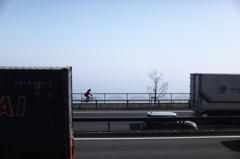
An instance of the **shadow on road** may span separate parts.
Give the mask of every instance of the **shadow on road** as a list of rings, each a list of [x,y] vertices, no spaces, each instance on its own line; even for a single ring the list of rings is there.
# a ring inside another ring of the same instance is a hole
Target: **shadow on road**
[[[240,140],[234,140],[230,141],[221,141],[221,144],[227,148],[232,151],[239,152],[240,152]]]

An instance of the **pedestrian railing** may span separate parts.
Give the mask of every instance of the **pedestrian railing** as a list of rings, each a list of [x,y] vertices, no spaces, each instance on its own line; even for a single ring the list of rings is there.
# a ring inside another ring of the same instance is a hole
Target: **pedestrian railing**
[[[188,100],[184,99],[170,100],[158,100],[155,102],[147,100],[100,100],[88,101],[84,99],[85,100],[75,100],[73,103],[73,108],[81,108],[85,109],[87,108],[98,109],[105,108],[103,109],[110,108],[122,108],[126,109],[135,108],[164,108],[168,107],[175,108],[189,108],[189,104]]]
[[[163,94],[157,93],[156,96],[152,93],[94,93],[93,96],[97,101],[98,103],[102,103],[121,102],[130,102],[128,101],[135,102],[156,103],[159,102],[170,102],[170,103],[178,101],[184,102],[182,101],[188,102],[190,95],[189,97],[189,93],[167,93]],[[73,93],[72,95],[73,99],[73,103],[81,103],[84,98],[84,93]]]

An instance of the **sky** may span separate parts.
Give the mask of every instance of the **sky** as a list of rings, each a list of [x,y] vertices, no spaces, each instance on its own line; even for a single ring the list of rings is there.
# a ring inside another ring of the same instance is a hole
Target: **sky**
[[[147,73],[154,69],[163,74],[162,82],[169,82],[167,93],[190,93],[190,73],[228,73],[239,74],[240,52],[240,1],[236,0],[33,0],[0,0],[0,66],[23,66],[30,67],[73,66],[73,93],[79,93],[86,92],[90,87],[93,93],[147,93],[147,87],[153,84]]]

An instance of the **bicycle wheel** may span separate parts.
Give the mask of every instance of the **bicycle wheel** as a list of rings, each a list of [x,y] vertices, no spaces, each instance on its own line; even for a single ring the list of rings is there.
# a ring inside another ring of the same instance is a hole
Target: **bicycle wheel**
[[[89,100],[86,99],[88,98],[82,98],[81,101],[81,103],[87,103]]]
[[[92,98],[88,101],[91,103],[96,103],[96,98]]]

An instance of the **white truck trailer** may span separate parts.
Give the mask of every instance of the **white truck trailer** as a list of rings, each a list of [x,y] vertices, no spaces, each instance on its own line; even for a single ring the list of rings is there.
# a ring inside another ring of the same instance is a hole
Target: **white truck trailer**
[[[203,114],[207,114],[207,116],[240,116],[240,74],[200,74],[196,73],[194,74],[190,74],[190,101],[189,103],[191,108],[194,112],[194,115],[202,116]]]

